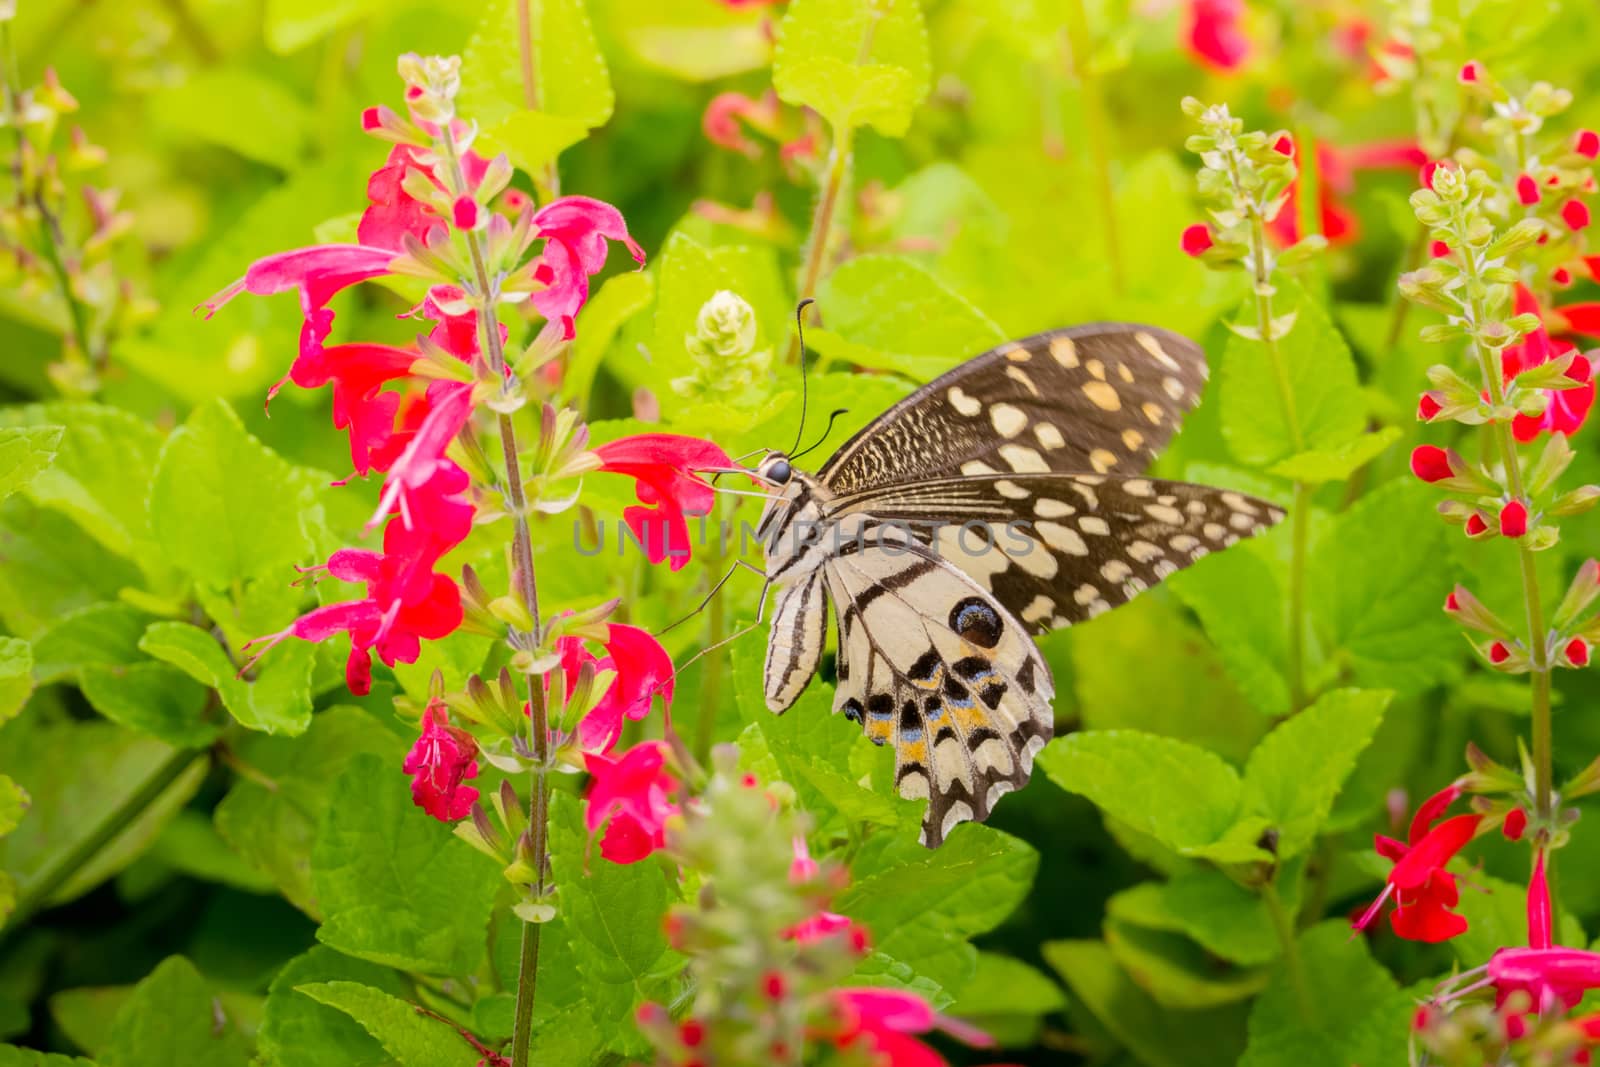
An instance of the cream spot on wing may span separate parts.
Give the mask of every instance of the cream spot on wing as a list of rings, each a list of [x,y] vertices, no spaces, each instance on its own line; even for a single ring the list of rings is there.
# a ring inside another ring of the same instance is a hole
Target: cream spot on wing
[[[1145,511],[1152,518],[1170,525],[1181,526],[1184,521],[1183,514],[1177,509],[1168,505],[1154,504],[1145,506]]]
[[[1185,504],[1185,509],[1190,515],[1197,516],[1202,516],[1206,514],[1207,510],[1206,504],[1200,500],[1191,500]]]
[[[1167,377],[1163,379],[1163,389],[1174,401],[1181,400],[1185,394],[1184,386],[1180,380],[1172,377]]]
[[[1108,411],[1118,411],[1122,405],[1115,387],[1103,381],[1091,381],[1083,384],[1082,390],[1091,402],[1101,409]]]
[[[1041,594],[1036,596],[1022,611],[1020,615],[1024,622],[1035,623],[1053,614],[1054,608],[1054,599]]]
[[[941,835],[948,836],[955,826],[964,821],[969,821],[974,817],[974,813],[970,805],[964,801],[955,801],[947,811],[941,823]]]
[[[1072,515],[1076,512],[1075,508],[1065,502],[1051,498],[1042,497],[1036,501],[1034,510],[1037,515],[1043,518],[1058,518]]]
[[[1075,343],[1071,338],[1064,336],[1059,336],[1051,339],[1049,346],[1051,355],[1061,366],[1069,369],[1076,368],[1079,364]]]
[[[1164,579],[1172,574],[1177,572],[1178,567],[1170,561],[1164,559],[1155,563],[1152,570],[1158,579]]]
[[[1079,528],[1085,533],[1098,536],[1107,536],[1110,532],[1109,524],[1102,517],[1089,515],[1079,519],[1078,524]]]
[[[1103,363],[1097,359],[1090,359],[1084,362],[1084,368],[1091,376],[1104,382],[1105,377],[1105,369]]]
[[[1098,509],[1099,504],[1097,494],[1083,478],[1078,478],[1069,485],[1082,498],[1090,510]]]
[[[963,474],[971,476],[986,475],[993,475],[999,473],[996,469],[979,460],[973,460],[962,464],[960,469]]]
[[[1137,451],[1144,445],[1144,436],[1138,431],[1130,428],[1124,430],[1121,435],[1125,447],[1130,451]]]
[[[1114,584],[1124,582],[1132,573],[1132,569],[1124,562],[1120,560],[1109,560],[1101,566],[1100,573],[1106,580]]]
[[[1128,495],[1138,497],[1150,497],[1154,495],[1154,488],[1147,479],[1131,479],[1123,482],[1123,489]]]
[[[1014,790],[1016,786],[1007,778],[1002,778],[991,783],[985,798],[985,804],[991,810],[1000,798]]]
[[[1006,375],[1023,386],[1033,397],[1039,397],[1041,394],[1031,378],[1021,367],[1014,365],[1006,367]]]
[[[1004,351],[1005,358],[1014,363],[1021,363],[1026,362],[1031,359],[1032,353],[1025,348],[1019,345],[1014,345]]]
[[[1140,563],[1148,563],[1155,559],[1160,558],[1163,554],[1162,550],[1154,544],[1141,540],[1131,541],[1125,548],[1129,556]]]
[[[1181,370],[1181,365],[1169,354],[1164,349],[1157,338],[1153,335],[1144,331],[1134,333],[1134,339],[1142,348],[1163,365],[1174,371]]]
[[[1018,408],[1010,404],[998,403],[990,407],[990,417],[995,430],[1005,438],[1014,438],[1027,426],[1027,416]]]
[[[1134,596],[1147,590],[1148,586],[1146,582],[1139,578],[1131,578],[1124,583],[1123,590],[1126,596],[1131,599]]]
[[[954,781],[967,781],[967,763],[962,746],[956,738],[948,737],[937,745],[932,754],[932,763],[939,791],[944,793]]]
[[[990,738],[973,750],[972,757],[979,770],[985,772],[995,771],[1001,774],[1009,774],[1013,764],[1013,760],[1009,747],[999,738]]]
[[[1099,599],[1088,605],[1087,612],[1088,618],[1094,618],[1111,610],[1111,606],[1107,600]]]
[[[1075,531],[1063,525],[1050,521],[1042,521],[1035,524],[1035,528],[1048,545],[1064,553],[1077,556],[1088,555],[1088,548],[1082,537]]]
[[[1160,405],[1152,401],[1143,403],[1141,410],[1149,422],[1153,425],[1160,425],[1164,416],[1164,412]]]
[[[1234,510],[1251,515],[1259,514],[1257,507],[1247,498],[1236,492],[1223,492],[1220,498],[1225,505]]]
[[[1116,455],[1108,450],[1101,448],[1097,448],[1090,453],[1089,460],[1092,468],[1099,473],[1105,473],[1114,467],[1117,461]]]
[[[1204,526],[1202,531],[1205,537],[1213,542],[1222,539],[1227,532],[1225,527],[1217,523],[1208,522]]]
[[[961,527],[956,525],[940,525],[934,545],[940,556],[955,563],[960,569],[987,586],[994,576],[1008,569],[1009,561],[1005,552],[989,542],[975,531],[963,536]]]
[[[923,800],[928,799],[930,795],[928,777],[919,771],[910,771],[901,779],[899,786],[899,793],[903,798],[915,800]]]
[[[952,386],[947,392],[947,398],[952,407],[960,414],[970,417],[977,415],[981,410],[983,405],[978,399],[967,394],[958,386]]]
[[[1007,552],[1012,562],[1030,576],[1046,581],[1054,578],[1060,569],[1057,558],[1053,553],[1044,550],[1030,537],[1026,547],[1019,546]]]
[[[1253,531],[1257,524],[1255,519],[1250,515],[1242,513],[1234,513],[1229,520],[1231,526],[1235,529],[1243,531]]]
[[[1015,444],[1006,444],[997,451],[1014,472],[1021,473],[1031,472],[1048,473],[1050,468],[1041,455],[1035,449]]]
[[[1028,490],[1008,479],[999,479],[993,483],[996,491],[1002,496],[1008,499],[1017,500],[1026,499],[1030,494]]]
[[[1132,384],[1135,379],[1131,371],[1125,364],[1119,363],[1117,367],[1118,375],[1125,383]]]
[[[1183,553],[1190,552],[1200,544],[1198,539],[1188,534],[1178,534],[1170,539],[1169,543],[1174,550]]]
[[[1064,438],[1060,431],[1054,424],[1047,422],[1040,422],[1035,425],[1034,432],[1041,445],[1045,448],[1051,450],[1062,448],[1065,444]]]
[[[1074,601],[1081,606],[1085,606],[1100,598],[1101,594],[1097,587],[1088,583],[1083,583],[1074,593]]]

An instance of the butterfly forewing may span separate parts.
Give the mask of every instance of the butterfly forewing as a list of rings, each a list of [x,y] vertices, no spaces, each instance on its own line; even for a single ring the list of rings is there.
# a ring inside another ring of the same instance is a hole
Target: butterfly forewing
[[[1106,323],[1048,332],[998,347],[963,364],[912,393],[842,446],[819,472],[819,480],[838,493],[956,474],[1072,472],[1135,474],[1143,471],[1176,429],[1184,412],[1197,403],[1207,375],[1204,353],[1191,341],[1171,332],[1146,326]]]

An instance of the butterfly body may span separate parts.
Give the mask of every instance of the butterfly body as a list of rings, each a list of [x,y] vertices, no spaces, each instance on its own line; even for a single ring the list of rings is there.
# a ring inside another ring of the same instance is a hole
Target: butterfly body
[[[960,821],[986,819],[1000,797],[1026,783],[1035,757],[1053,735],[1053,680],[1031,637],[1108,611],[1198,559],[1266,528],[1283,516],[1275,506],[1228,491],[1146,478],[1141,473],[1198,396],[1206,375],[1203,352],[1182,337],[1144,326],[1100,324],[1034,336],[984,353],[915,391],[844,444],[815,476],[798,470],[783,453],[768,453],[753,473],[773,491],[760,522],[768,583],[777,590],[765,667],[765,695],[770,710],[781,713],[794,703],[822,661],[830,612],[835,618],[838,682],[833,709],[859,723],[870,740],[896,748],[896,785],[902,796],[928,800],[922,840],[936,846]]]

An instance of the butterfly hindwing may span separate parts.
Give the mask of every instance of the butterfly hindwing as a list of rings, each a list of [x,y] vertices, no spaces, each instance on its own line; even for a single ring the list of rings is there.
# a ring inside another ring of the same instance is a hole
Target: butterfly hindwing
[[[951,475],[1062,472],[1136,474],[1144,470],[1175,431],[1183,414],[1198,401],[1208,373],[1200,347],[1180,335],[1148,326],[1102,323],[1049,332],[1006,344],[963,363],[900,401],[843,445],[818,473],[820,482],[839,493]]]
[[[868,529],[869,538],[847,546],[823,568],[839,614],[839,677],[834,709],[859,722],[870,739],[896,747],[896,786],[902,796],[929,801],[923,824],[923,842],[936,846],[959,821],[985,819],[998,798],[1027,782],[1035,755],[1053,735],[1050,673],[1021,623],[967,576],[926,549],[902,539],[891,529]]]
[[[764,671],[765,699],[769,710],[780,714],[792,706],[801,694],[820,663],[826,639],[827,597],[821,570],[816,570],[799,583],[782,587],[777,599],[771,625]]]

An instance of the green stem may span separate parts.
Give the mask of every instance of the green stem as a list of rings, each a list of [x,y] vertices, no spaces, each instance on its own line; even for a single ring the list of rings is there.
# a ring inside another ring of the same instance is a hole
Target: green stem
[[[519,0],[516,4],[518,53],[525,108],[531,111],[538,111],[541,105],[539,89],[536,73],[536,59],[533,33],[532,0]],[[540,201],[546,204],[560,195],[560,179],[556,162],[553,158],[542,169],[542,173],[533,175]]]
[[[1089,151],[1095,171],[1095,187],[1104,228],[1105,249],[1114,295],[1121,297],[1126,288],[1121,252],[1111,167],[1110,124],[1106,109],[1103,88],[1090,63],[1092,44],[1084,0],[1072,0],[1065,6],[1066,24],[1063,36],[1063,49],[1070,73],[1077,81],[1083,106]]]
[[[1296,1001],[1302,1022],[1309,1025],[1315,1020],[1314,1012],[1299,953],[1294,922],[1284,905],[1273,881],[1268,881],[1261,886],[1260,895],[1269,913],[1282,948],[1284,964]]]
[[[825,262],[831,227],[838,200],[849,170],[853,133],[850,126],[835,131],[825,182],[814,212],[807,247],[807,256],[800,279],[798,299],[803,300],[814,297]],[[800,343],[798,333],[792,340],[786,359],[791,364],[799,358]]]
[[[195,749],[179,749],[173,751],[155,767],[134,792],[100,821],[93,830],[69,850],[57,854],[19,894],[14,909],[5,924],[8,930],[18,930],[25,926],[33,915],[43,908],[55,892],[73,875],[116,839],[160,797],[203,752]]]

